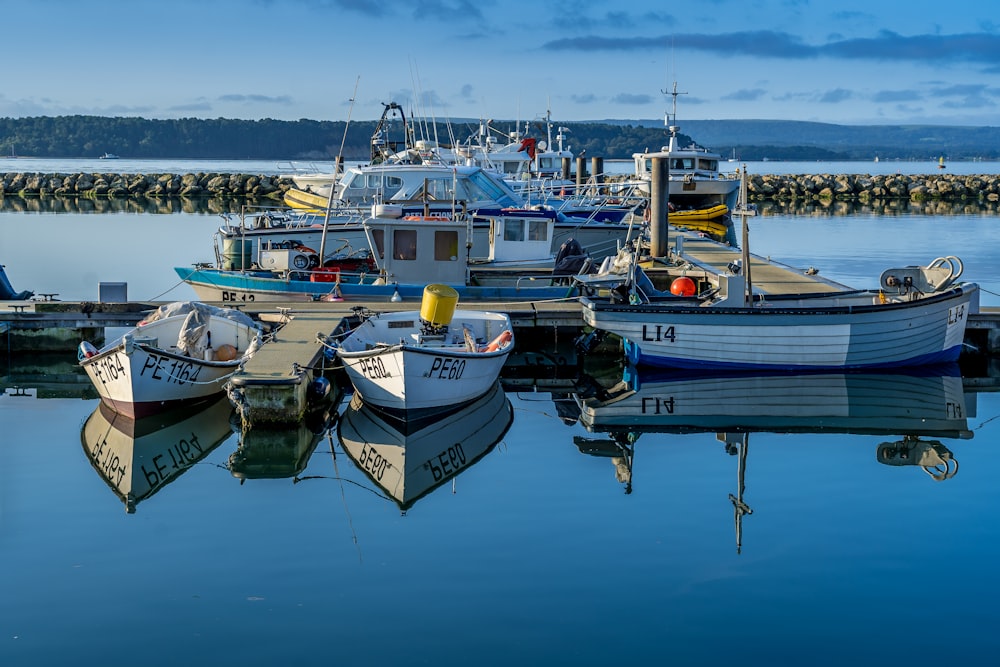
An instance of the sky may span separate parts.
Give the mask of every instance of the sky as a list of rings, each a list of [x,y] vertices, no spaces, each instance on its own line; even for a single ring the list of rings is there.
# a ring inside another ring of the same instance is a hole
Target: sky
[[[774,119],[854,124],[1000,125],[1000,21],[991,2],[964,0],[713,0],[608,2],[603,0],[100,0],[0,0],[4,55],[0,79],[0,117],[83,115],[177,118],[375,120],[388,102],[397,102],[411,116],[440,120],[470,118],[534,121],[550,111],[553,122],[660,119],[673,108],[668,93],[676,83],[677,120]]]

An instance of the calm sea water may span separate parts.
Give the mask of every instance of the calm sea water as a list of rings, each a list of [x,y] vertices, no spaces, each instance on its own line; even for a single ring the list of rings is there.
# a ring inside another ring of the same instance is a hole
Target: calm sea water
[[[0,469],[0,665],[60,665],[133,658],[149,665],[202,664],[584,665],[633,664],[992,664],[996,656],[999,527],[994,517],[1000,434],[1000,394],[977,388],[982,380],[898,375],[791,378],[624,378],[614,360],[591,360],[577,373],[568,340],[517,358],[503,382],[513,417],[505,419],[502,405],[440,421],[432,431],[403,436],[355,429],[365,411],[342,402],[332,429],[237,432],[224,402],[207,410],[130,426],[108,419],[72,359],[0,359],[4,465]],[[133,299],[190,299],[194,294],[177,284],[171,267],[211,259],[210,240],[219,218],[207,215],[2,214],[0,218],[0,257],[15,288],[57,293],[64,299],[96,299],[99,281],[125,281]],[[944,253],[963,258],[966,278],[982,283],[984,304],[1000,305],[995,216],[767,216],[751,221],[752,250],[860,287],[874,285],[884,267],[926,263]],[[384,453],[404,441],[416,471],[399,486],[348,444],[359,440]],[[675,407],[672,415],[639,419],[642,401]],[[127,483],[139,497],[131,514],[119,494]],[[606,405],[620,406],[625,424],[608,412]]]

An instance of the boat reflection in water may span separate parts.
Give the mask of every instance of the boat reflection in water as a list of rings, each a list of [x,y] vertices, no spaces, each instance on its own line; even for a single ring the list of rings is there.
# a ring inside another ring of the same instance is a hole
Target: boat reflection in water
[[[296,425],[277,428],[258,426],[241,432],[240,439],[236,449],[227,460],[230,473],[242,483],[249,479],[263,479],[296,478],[305,470],[314,451],[326,432],[326,428],[319,428],[303,422]]]
[[[499,383],[495,383],[487,393],[475,400],[445,414],[422,420],[402,420],[368,405],[356,394],[340,417],[338,433],[342,446],[353,462],[405,512],[417,501],[470,467],[491,451],[504,436],[513,422],[513,409]]]
[[[630,493],[635,444],[642,433],[716,433],[727,453],[739,456],[737,493],[729,496],[734,506],[738,552],[742,544],[742,517],[753,512],[743,499],[750,432],[786,433],[839,433],[896,437],[877,446],[876,461],[891,466],[916,466],[938,481],[952,478],[959,468],[953,454],[939,439],[971,439],[966,418],[975,416],[975,394],[964,394],[961,372],[956,364],[895,373],[735,374],[704,374],[626,369],[620,383],[606,390],[576,396],[581,422],[588,431],[607,433],[609,438],[573,438],[582,453],[613,458],[617,477]]]
[[[81,431],[82,446],[90,462],[101,477],[123,502],[128,513],[134,513],[137,505],[173,481],[230,437],[233,433],[230,421],[232,407],[225,395],[194,413],[189,408],[166,412],[137,420],[122,416],[102,401],[86,421]]]

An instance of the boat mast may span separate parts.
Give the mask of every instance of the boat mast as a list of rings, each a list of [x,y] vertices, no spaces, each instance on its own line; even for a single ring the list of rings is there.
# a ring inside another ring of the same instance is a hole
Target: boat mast
[[[552,141],[552,127],[551,117],[550,100],[547,99],[546,122],[546,130],[547,136],[546,151],[554,151],[554,145]],[[536,154],[536,163],[541,160]],[[539,167],[541,165],[535,165]]]
[[[672,112],[666,112],[664,121],[669,133],[669,140],[668,151],[673,151],[677,149],[676,142],[676,138],[680,128],[677,124],[677,95],[688,94],[687,92],[677,92],[677,82],[675,80],[671,91],[661,90],[661,93],[672,97]]]
[[[740,170],[740,184],[735,213],[740,217],[742,226],[742,269],[745,278],[744,301],[744,306],[753,306],[753,297],[749,245],[749,224],[747,218],[756,215],[756,209],[748,203],[747,172],[745,164]]]
[[[328,230],[331,211],[343,161],[343,151],[356,97],[360,76],[357,76],[355,86],[352,95],[350,108],[339,153],[336,159],[335,163],[333,180],[328,198],[324,220],[319,252],[319,259],[320,267],[323,267],[325,263],[325,248]]]

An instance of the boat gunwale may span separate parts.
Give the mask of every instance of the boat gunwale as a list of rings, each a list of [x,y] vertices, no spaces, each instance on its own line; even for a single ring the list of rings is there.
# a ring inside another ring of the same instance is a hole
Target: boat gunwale
[[[580,297],[582,308],[593,312],[686,315],[750,315],[763,316],[844,315],[912,309],[916,307],[937,304],[943,301],[958,300],[967,295],[970,300],[979,289],[977,283],[962,283],[947,290],[911,301],[832,306],[724,306],[687,305],[693,300],[689,297],[680,297],[685,301],[678,303],[669,301],[669,297],[649,303],[632,304],[624,303],[616,304],[596,301],[589,297]],[[755,296],[755,300],[766,303],[804,299],[815,299],[871,295],[876,298],[885,292],[873,289],[844,292],[833,292],[798,294],[768,295],[764,298]]]

